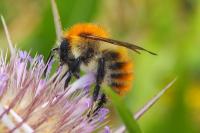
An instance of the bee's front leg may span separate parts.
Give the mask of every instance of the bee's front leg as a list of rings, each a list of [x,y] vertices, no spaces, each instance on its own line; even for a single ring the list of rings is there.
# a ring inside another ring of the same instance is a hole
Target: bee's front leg
[[[46,63],[50,63],[54,57],[55,53],[55,52],[59,50],[59,48],[55,48],[51,49],[51,50],[47,59]],[[48,65],[47,65],[44,71],[43,75],[46,76],[47,70],[48,69]]]
[[[69,73],[68,77],[66,78],[64,86],[64,90],[67,88],[70,81],[72,77],[72,75],[71,71],[67,71],[67,73]]]
[[[70,64],[69,62],[68,64],[69,68],[62,77],[61,80],[68,74],[68,77],[66,78],[64,88],[66,89],[67,88],[70,81],[72,77],[73,76],[77,78],[81,77],[80,76],[80,71],[81,57],[79,57],[79,58],[71,60]]]

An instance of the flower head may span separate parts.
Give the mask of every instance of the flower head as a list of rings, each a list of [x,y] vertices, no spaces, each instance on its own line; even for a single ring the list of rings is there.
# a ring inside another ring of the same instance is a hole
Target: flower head
[[[91,96],[87,92],[88,87],[94,82],[94,74],[90,73],[82,77],[76,81],[72,84],[64,91],[64,79],[60,81],[62,69],[61,66],[53,75],[49,75],[51,68],[53,62],[49,62],[46,66],[43,60],[43,56],[39,55],[32,58],[27,52],[23,51],[16,51],[16,55],[11,57],[10,60],[6,60],[6,59],[3,53],[1,53],[0,60],[0,116],[1,120],[0,125],[0,131],[18,131],[31,132],[35,131],[40,132],[91,132],[95,130],[104,125],[105,121],[108,111],[107,109],[101,109],[97,115],[93,116],[93,118],[87,116],[91,103]],[[47,66],[47,73],[45,78],[43,72]]]

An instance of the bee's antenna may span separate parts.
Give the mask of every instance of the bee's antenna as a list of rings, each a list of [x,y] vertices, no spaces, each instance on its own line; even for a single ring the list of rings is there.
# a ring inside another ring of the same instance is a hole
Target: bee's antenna
[[[55,51],[58,51],[58,48],[55,48],[51,49],[51,50],[47,59],[46,63],[46,67],[43,74],[44,74],[45,77],[47,72],[48,66],[48,65],[52,60],[55,54]]]

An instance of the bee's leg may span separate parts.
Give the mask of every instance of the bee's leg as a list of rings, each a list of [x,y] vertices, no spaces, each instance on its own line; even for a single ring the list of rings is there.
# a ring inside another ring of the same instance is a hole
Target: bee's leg
[[[104,78],[105,72],[105,62],[104,58],[100,58],[98,62],[97,76],[96,79],[96,85],[94,89],[93,96],[93,101],[95,102],[97,100],[99,93],[101,84]]]
[[[80,78],[80,71],[76,72],[72,74],[78,79]]]
[[[68,73],[68,76],[65,81],[64,89],[66,89],[67,88],[70,81],[73,75],[74,76],[77,78],[79,78],[79,72],[73,73],[69,70],[67,70],[63,75],[61,79],[60,78],[60,82]]]
[[[92,103],[93,101],[92,105],[93,104],[89,113],[88,116],[90,116],[90,114],[93,108],[94,104],[94,102],[96,102],[99,95],[100,88],[104,78],[105,74],[105,59],[104,58],[100,58],[98,62],[97,74],[96,81],[96,85],[93,92],[93,96]]]
[[[68,77],[66,78],[64,88],[68,87],[68,85],[72,77],[73,76],[77,78],[79,78],[80,69],[81,57],[80,57],[76,59],[75,59],[73,63],[69,66],[69,70],[64,74],[62,78],[64,78],[68,73]]]
[[[60,80],[61,82],[65,76],[69,73],[69,70],[67,70],[63,75]]]
[[[70,71],[66,73],[69,73],[68,77],[66,78],[64,86],[64,90],[67,88],[70,81],[72,77],[72,73]]]
[[[93,112],[94,115],[97,115],[100,108],[101,109],[107,101],[106,95],[103,93],[102,92],[101,97],[98,102],[96,107]]]
[[[65,90],[67,86],[68,88],[68,83],[70,82],[72,74],[71,74],[69,70],[67,70],[63,75],[60,80],[61,81],[62,81],[64,77],[68,74],[68,76],[65,81],[64,88]]]
[[[56,50],[57,52],[59,48],[55,48],[51,49],[51,50],[47,59],[46,63],[50,63],[52,60],[54,56]],[[48,67],[48,64],[45,69],[43,74],[44,74],[45,77],[46,75]]]
[[[71,69],[72,73],[75,73],[80,71],[80,65],[82,61],[82,57],[79,57],[76,59],[75,60],[71,66]]]
[[[78,79],[79,77],[80,79],[80,66],[82,61],[82,57],[81,56],[76,59],[75,60],[72,66],[71,67],[71,71],[74,77]]]

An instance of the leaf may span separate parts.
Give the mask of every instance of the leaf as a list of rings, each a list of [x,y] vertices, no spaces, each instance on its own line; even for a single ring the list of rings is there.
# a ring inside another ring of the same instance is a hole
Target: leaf
[[[111,99],[112,102],[114,106],[125,125],[128,132],[131,133],[141,133],[140,127],[139,126],[135,119],[132,117],[132,113],[131,112],[122,101],[122,100],[117,94],[113,92],[111,88],[106,88],[105,91]]]

